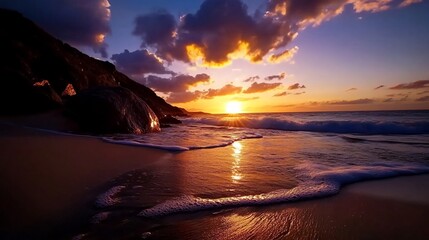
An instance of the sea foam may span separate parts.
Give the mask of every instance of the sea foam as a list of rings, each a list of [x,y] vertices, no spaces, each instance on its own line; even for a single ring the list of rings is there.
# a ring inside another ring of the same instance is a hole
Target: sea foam
[[[186,146],[174,145],[170,145],[158,144],[142,142],[132,138],[128,139],[123,139],[119,140],[114,138],[108,137],[103,137],[102,140],[111,143],[126,145],[132,146],[136,146],[154,148],[170,151],[184,151],[200,149],[206,149],[223,147],[231,145],[235,142],[240,140],[257,138],[261,138],[264,136],[254,133],[249,133],[236,137],[232,138],[218,142],[214,141],[212,144],[200,145],[201,146],[196,145]]]
[[[96,206],[102,208],[112,206],[120,202],[120,197],[119,199],[116,195],[122,191],[125,187],[126,186],[116,186],[111,188],[102,194],[97,197],[96,202]]]
[[[310,199],[330,196],[338,193],[343,185],[366,180],[385,178],[396,176],[429,173],[429,167],[418,165],[390,164],[392,163],[362,166],[353,166],[329,167],[311,163],[302,163],[296,169],[301,172],[301,177],[306,179],[302,183],[295,187],[290,189],[281,189],[271,192],[253,195],[218,198],[213,199],[207,198],[202,198],[188,195],[169,200],[149,208],[142,210],[138,215],[144,217],[158,217],[173,214],[223,208],[246,206],[267,205],[271,204],[292,202]]]

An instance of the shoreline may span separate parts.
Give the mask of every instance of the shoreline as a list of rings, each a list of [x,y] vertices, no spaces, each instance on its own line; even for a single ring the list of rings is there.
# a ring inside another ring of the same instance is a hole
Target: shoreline
[[[76,231],[88,226],[88,222],[95,212],[94,201],[98,193],[108,185],[110,180],[127,172],[153,165],[163,164],[168,161],[175,159],[174,153],[157,149],[106,143],[96,137],[67,134],[60,134],[47,130],[34,129],[35,126],[18,126],[24,122],[12,122],[11,124],[0,122],[0,155],[4,158],[0,162],[0,191],[6,195],[0,201],[1,209],[0,236],[7,239],[26,238],[40,239],[47,238],[62,238],[72,236]],[[381,237],[391,236],[389,232],[400,231],[386,225],[391,225],[399,229],[403,223],[390,218],[406,218],[416,226],[406,223],[407,227],[416,231],[426,223],[423,218],[429,214],[429,174],[420,174],[365,181],[344,186],[337,195],[329,197],[276,205],[259,207],[257,211],[280,211],[287,215],[294,209],[299,212],[302,221],[313,216],[313,222],[316,226],[315,231],[326,231],[331,227],[341,235],[329,235],[329,237],[340,237],[344,231],[354,231],[359,236],[359,231],[368,228],[371,233]],[[348,226],[356,221],[368,221],[367,225],[357,222],[355,228],[341,228],[343,222],[347,222]],[[426,234],[425,229],[412,235],[417,239]],[[234,208],[234,212],[245,212],[248,207]],[[333,226],[324,225],[325,218],[329,218]],[[181,222],[176,220],[172,226],[182,226]],[[375,222],[378,214],[382,223]],[[382,230],[378,231],[374,226],[378,226]],[[297,237],[301,236],[299,232],[295,232]],[[178,230],[173,228],[171,234]]]

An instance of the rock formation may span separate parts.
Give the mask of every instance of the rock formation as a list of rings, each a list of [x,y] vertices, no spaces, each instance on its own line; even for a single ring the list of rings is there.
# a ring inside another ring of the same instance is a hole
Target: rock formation
[[[186,111],[167,103],[150,89],[132,80],[125,75],[117,71],[112,63],[95,59],[84,54],[67,44],[51,36],[33,23],[15,11],[0,9],[0,69],[0,114],[28,114],[58,108],[63,108],[63,103],[69,101],[76,97],[78,102],[84,99],[88,99],[86,95],[79,97],[80,93],[85,93],[89,89],[103,87],[110,87],[123,90],[104,90],[104,94],[115,93],[112,97],[121,102],[137,101],[131,104],[136,109],[145,102],[160,119],[168,115],[176,116],[185,115]],[[148,129],[137,124],[136,126],[131,128],[131,132],[138,132],[138,127],[145,133]],[[106,120],[106,126],[110,126],[110,120]],[[117,130],[123,132],[123,128],[118,126]],[[133,119],[130,124],[134,126],[135,123]],[[131,113],[127,110],[127,114],[138,114]],[[122,107],[119,103],[116,107]]]

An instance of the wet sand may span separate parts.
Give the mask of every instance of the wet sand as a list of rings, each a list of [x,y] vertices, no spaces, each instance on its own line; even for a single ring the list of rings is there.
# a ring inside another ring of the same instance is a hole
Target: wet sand
[[[153,232],[152,239],[167,239],[173,237],[177,239],[273,239],[400,239],[427,239],[429,232],[427,221],[429,214],[429,175],[417,175],[358,183],[347,186],[337,195],[330,197],[299,202],[259,207],[245,207],[232,210],[228,209],[214,213],[196,213],[192,215],[171,216],[163,220],[166,228]]]
[[[0,239],[15,239],[19,238],[44,239],[60,236],[66,231],[70,231],[82,221],[86,222],[94,206],[92,202],[96,196],[97,189],[101,187],[111,179],[128,171],[141,168],[150,164],[162,164],[163,160],[171,157],[170,153],[152,149],[117,145],[105,143],[98,139],[90,137],[66,136],[5,124],[0,124],[0,191],[3,195],[0,199]]]
[[[153,164],[161,164],[168,159],[174,158],[173,154],[159,150],[110,144],[91,137],[58,135],[53,133],[7,124],[0,124],[0,191],[3,195],[0,199],[0,239],[55,239],[72,236],[87,224],[93,214],[95,194],[113,178],[126,172]],[[419,175],[359,183],[347,186],[338,195],[328,198],[262,207],[248,207],[221,211],[215,214],[207,212],[168,217],[161,221],[167,226],[153,233],[152,238],[199,239],[366,239],[425,239],[429,234],[429,230],[426,226],[429,213],[429,175]]]

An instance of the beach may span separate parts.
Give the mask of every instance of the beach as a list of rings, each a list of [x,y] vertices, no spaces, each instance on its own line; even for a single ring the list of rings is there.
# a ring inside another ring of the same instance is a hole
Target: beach
[[[338,194],[325,198],[318,198],[295,202],[262,206],[247,206],[214,210],[207,210],[186,214],[172,215],[154,219],[139,217],[138,212],[144,208],[133,203],[134,210],[122,215],[123,209],[101,209],[96,206],[97,195],[118,184],[114,179],[135,170],[145,169],[145,173],[150,170],[163,169],[172,162],[189,160],[188,155],[150,148],[120,145],[104,142],[96,137],[67,135],[17,125],[9,123],[0,124],[0,150],[2,158],[0,165],[0,190],[3,194],[1,201],[1,226],[0,235],[2,239],[45,239],[50,238],[65,239],[77,236],[81,239],[110,238],[130,239],[145,236],[151,239],[295,239],[424,239],[429,233],[425,226],[429,210],[429,174],[362,182],[345,186]],[[94,215],[107,211],[116,212],[120,216],[99,225],[93,223]],[[116,221],[134,220],[133,224],[118,225]],[[128,234],[119,234],[125,229],[130,230]],[[201,176],[201,180],[208,179],[211,176]],[[165,181],[174,182],[177,176]],[[188,183],[183,179],[178,185]],[[248,139],[250,143],[259,139]],[[174,176],[182,173],[170,173]],[[205,151],[210,156],[210,149]]]
[[[121,146],[105,143],[96,138],[84,136],[69,136],[8,124],[0,124],[0,144],[1,148],[0,175],[0,188],[3,196],[1,200],[1,227],[0,234],[2,239],[41,239],[63,237],[70,235],[72,231],[87,224],[95,204],[94,201],[100,188],[104,187],[113,178],[125,172],[140,168],[152,164],[160,164],[163,159],[171,157],[170,153],[152,149]]]

